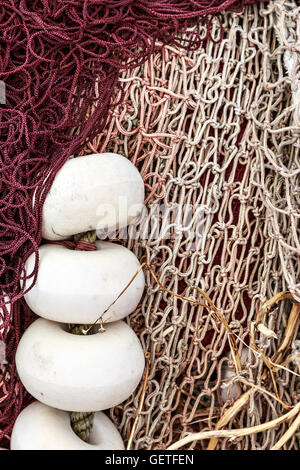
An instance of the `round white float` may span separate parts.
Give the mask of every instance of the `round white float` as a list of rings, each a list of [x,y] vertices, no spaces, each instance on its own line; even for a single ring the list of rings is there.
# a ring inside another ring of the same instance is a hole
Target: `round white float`
[[[41,318],[35,321],[25,332],[18,346],[16,354],[16,366],[21,381],[30,394],[40,401],[52,407],[68,411],[98,411],[110,408],[124,401],[133,393],[140,381],[143,373],[145,360],[143,350],[136,334],[127,324],[121,321],[106,324],[106,332],[89,335],[76,335],[69,333],[64,325],[46,320]]]
[[[25,299],[30,308],[38,315],[44,318],[65,323],[77,323],[82,324],[93,323],[117,297],[127,285],[141,264],[134,254],[123,246],[108,242],[97,242],[97,251],[84,251],[72,250],[59,245],[44,245],[39,248],[40,261],[37,281],[33,288],[25,295]],[[145,281],[143,272],[141,270],[132,283],[124,293],[102,318],[103,322],[108,322],[120,320],[135,310],[141,298],[144,288]],[[32,272],[35,261],[33,253],[26,262],[26,271],[28,275]],[[30,286],[32,281],[28,280],[26,287]]]
[[[19,415],[14,425],[11,438],[11,450],[124,450],[124,445],[121,437],[118,431],[112,422],[104,413],[100,412],[94,414],[93,429],[88,443],[78,437],[73,430],[70,423],[70,414],[66,412],[55,409],[38,402],[34,402],[22,411]]]
[[[93,229],[102,230],[112,230],[126,226],[137,216],[141,213],[144,199],[144,184],[140,174],[134,165],[126,158],[114,153],[102,153],[69,159],[57,174],[45,201],[43,209],[43,219],[42,234],[45,239],[52,240],[60,240],[65,239],[72,235]]]

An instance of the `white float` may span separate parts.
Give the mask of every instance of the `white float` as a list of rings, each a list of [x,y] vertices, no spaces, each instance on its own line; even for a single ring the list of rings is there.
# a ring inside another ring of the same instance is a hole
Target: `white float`
[[[106,324],[106,332],[89,335],[74,335],[68,332],[65,325],[42,319],[38,319],[26,330],[19,343],[16,354],[16,366],[21,381],[29,393],[38,400],[52,407],[68,411],[98,411],[110,408],[124,401],[134,392],[142,377],[145,362],[142,347],[136,335],[130,327],[122,321]]]
[[[100,412],[95,413],[93,423],[93,429],[88,443],[79,438],[72,429],[70,422],[70,417],[69,413],[52,408],[38,402],[34,402],[22,411],[19,415],[16,421],[12,432],[11,441],[11,450],[124,450],[124,445],[121,437],[118,431],[112,422],[104,413]]]
[[[108,242],[97,242],[98,251],[86,251],[72,250],[59,245],[44,245],[39,248],[39,268],[36,285],[25,295],[25,300],[31,309],[38,315],[44,318],[65,323],[77,323],[81,324],[94,323],[101,314],[117,297],[126,286],[136,272],[140,265],[139,261],[133,253],[123,246]],[[145,284],[143,271],[140,271],[132,283],[124,293],[102,318],[104,322],[120,320],[135,310],[141,298]],[[26,262],[26,271],[29,275],[34,268],[35,258],[33,253]],[[26,287],[32,284],[30,279]]]
[[[114,153],[103,153],[69,159],[56,175],[43,207],[43,219],[42,234],[45,239],[52,240],[60,240],[65,239],[72,235],[94,229],[101,230],[112,230],[118,227],[126,227],[142,210],[144,198],[144,184],[140,174],[133,164],[126,158]]]

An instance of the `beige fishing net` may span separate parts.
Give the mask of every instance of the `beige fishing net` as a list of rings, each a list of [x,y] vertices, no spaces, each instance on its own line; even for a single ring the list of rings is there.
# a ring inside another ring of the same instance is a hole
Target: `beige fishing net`
[[[127,319],[138,335],[147,354],[149,370],[134,397],[110,412],[131,449],[162,449],[179,446],[188,449],[270,449],[277,443],[283,449],[300,449],[299,410],[300,393],[299,366],[299,305],[294,301],[300,301],[300,238],[300,8],[293,0],[279,0],[246,8],[241,14],[223,13],[221,17],[225,37],[220,42],[204,41],[202,48],[192,53],[168,46],[159,51],[144,65],[121,76],[126,92],[124,103],[112,113],[104,133],[91,143],[85,153],[112,151],[125,155],[137,166],[145,181],[147,211],[140,223],[140,233],[133,229],[119,237],[142,261],[149,263],[162,286],[180,295],[209,305],[194,287],[201,287],[227,321],[238,347],[242,372],[237,376],[225,326],[212,307],[205,308],[164,291],[146,270],[146,288],[141,306]],[[274,304],[268,313],[259,317],[266,329],[254,323],[264,302],[286,289],[292,294],[293,300],[285,298]],[[233,432],[209,441],[217,428]],[[216,21],[211,34],[218,40],[220,30]],[[253,433],[246,428],[266,424]],[[187,444],[177,441],[192,435]],[[179,212],[181,207],[187,209],[185,215]],[[195,437],[192,433],[206,433]]]

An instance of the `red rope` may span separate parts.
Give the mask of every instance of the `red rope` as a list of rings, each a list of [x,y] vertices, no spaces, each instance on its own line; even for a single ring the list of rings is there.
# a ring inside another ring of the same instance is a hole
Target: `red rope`
[[[103,129],[115,90],[118,86],[118,76],[121,69],[133,68],[143,63],[153,51],[155,41],[179,43],[187,49],[196,49],[202,40],[198,29],[191,37],[189,41],[183,40],[182,35],[191,22],[207,24],[207,38],[210,38],[210,16],[226,8],[237,10],[255,0],[79,0],[0,0],[0,78],[6,85],[6,103],[0,105],[0,285],[0,304],[3,308],[1,315],[6,326],[0,336],[7,346],[7,358],[11,366],[8,374],[0,379],[0,438],[8,436],[14,421],[22,406],[24,393],[16,377],[13,357],[21,333],[30,320],[30,313],[23,300],[24,289],[20,283],[24,278],[24,261],[34,251],[36,255],[36,263],[31,278],[32,286],[36,279],[38,264],[38,247],[41,241],[41,222],[43,203],[56,174],[69,156],[79,151],[83,146]],[[9,295],[13,311],[12,322],[5,304],[5,295]],[[95,106],[93,114],[89,114],[92,102]],[[98,76],[98,91],[94,88]]]

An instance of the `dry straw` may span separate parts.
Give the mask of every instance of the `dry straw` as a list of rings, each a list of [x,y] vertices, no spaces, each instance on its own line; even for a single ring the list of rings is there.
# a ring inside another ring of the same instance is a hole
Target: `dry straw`
[[[210,299],[206,293],[197,287],[198,293],[206,300],[208,305],[194,299],[184,297],[164,287],[158,279],[151,267],[147,263],[143,263],[137,270],[129,282],[117,297],[93,324],[88,328],[87,334],[98,322],[102,328],[102,317],[117,301],[129,287],[142,269],[149,271],[152,277],[161,290],[166,292],[170,295],[190,303],[195,303],[208,309],[212,309],[224,326],[227,333],[231,348],[231,352],[236,371],[236,380],[250,387],[219,420],[214,431],[201,432],[189,435],[168,447],[168,450],[176,450],[194,441],[211,438],[207,449],[212,451],[216,447],[218,438],[225,437],[232,439],[265,431],[277,426],[283,422],[288,421],[296,415],[298,415],[288,430],[272,448],[278,450],[288,441],[298,429],[300,417],[300,401],[294,406],[286,405],[279,397],[275,376],[275,372],[282,366],[279,361],[290,346],[295,332],[290,326],[295,323],[295,318],[300,319],[300,303],[296,302],[289,292],[281,292],[266,302],[258,313],[256,319],[251,326],[251,336],[249,349],[259,354],[269,371],[274,387],[275,395],[258,385],[249,382],[240,375],[242,368],[237,345],[232,332],[226,320]],[[269,422],[249,428],[218,431],[223,427],[248,403],[253,390],[267,395],[278,401],[284,409],[291,410],[284,415]],[[281,344],[271,360],[256,346],[255,331],[259,332],[268,338],[273,337],[277,338],[276,334],[270,330],[262,323],[266,314],[270,312],[276,304],[288,298],[293,301],[293,306],[287,323],[287,327]],[[130,434],[127,447],[129,451],[134,436],[145,398],[149,373],[149,354],[146,352],[146,366],[138,410]],[[300,376],[289,369],[285,368],[290,373]],[[262,376],[265,381],[266,377],[266,371]]]

